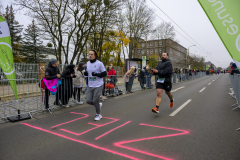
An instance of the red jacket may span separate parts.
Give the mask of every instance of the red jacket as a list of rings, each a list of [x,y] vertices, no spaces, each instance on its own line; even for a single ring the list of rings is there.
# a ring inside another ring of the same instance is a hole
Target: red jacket
[[[108,76],[115,75],[115,71],[116,70],[112,69],[108,71]]]

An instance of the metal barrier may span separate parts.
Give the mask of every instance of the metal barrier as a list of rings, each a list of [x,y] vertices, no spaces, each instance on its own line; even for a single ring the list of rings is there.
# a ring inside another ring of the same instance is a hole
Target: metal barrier
[[[42,88],[39,78],[28,78],[24,79],[6,80],[4,79],[0,80],[0,120],[3,119],[5,120],[13,116],[22,116],[25,114],[31,117],[33,113],[34,114],[40,114],[45,111],[52,112],[52,110],[60,108],[64,106],[70,105],[74,105],[77,103],[74,99],[74,93],[75,95],[75,99],[78,99],[77,94],[79,91],[76,87],[75,90],[72,84],[71,85],[70,79],[64,78],[62,76],[61,80],[62,84],[58,88],[56,95],[51,95],[48,91],[40,89]],[[15,100],[14,94],[11,88],[10,83],[12,81],[16,81],[17,87],[18,100]],[[173,82],[175,83],[179,82],[179,75],[173,73]],[[181,76],[183,81],[187,80],[188,73],[182,73]],[[80,101],[85,102],[85,95],[81,93]],[[133,84],[136,86],[134,90],[138,90],[142,88],[140,86],[136,87],[140,84]],[[123,90],[125,85],[121,83],[121,86],[117,86]],[[206,74],[199,72],[199,78]],[[83,78],[83,87],[85,87],[85,78]],[[118,75],[115,77],[122,77],[122,75]],[[49,95],[49,100],[45,97]],[[44,104],[50,104],[48,106]],[[151,82],[151,84],[153,83],[155,82]]]
[[[240,95],[239,91],[240,87],[239,83],[240,77],[239,77],[240,75],[236,74],[233,75],[229,74],[229,77],[231,82],[231,86],[234,94],[231,95],[233,96],[231,97],[236,98],[237,103],[231,106],[233,107],[237,105],[238,106],[231,110],[237,110],[235,109],[240,108],[239,102],[240,100]]]

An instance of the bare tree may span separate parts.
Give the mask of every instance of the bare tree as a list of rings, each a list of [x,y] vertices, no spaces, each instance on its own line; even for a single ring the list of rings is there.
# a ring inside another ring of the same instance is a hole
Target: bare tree
[[[81,54],[85,49],[85,46],[94,26],[99,23],[101,19],[104,15],[106,11],[110,9],[111,5],[108,5],[111,0],[104,0],[104,2],[96,0],[34,0],[14,0],[16,5],[20,5],[20,9],[25,8],[29,11],[28,15],[35,18],[42,30],[46,35],[46,37],[50,38],[53,44],[57,49],[56,57],[61,61],[61,55],[63,51],[66,60],[65,63],[69,63],[68,58],[71,57],[70,63],[77,59],[79,61]]]
[[[141,38],[147,36],[152,28],[153,26],[153,22],[155,18],[153,11],[149,10],[149,9],[146,5],[146,4],[145,0],[129,0],[127,4],[126,5],[126,10],[125,14],[126,18],[125,20],[126,26],[126,32],[129,37],[131,41],[129,45],[129,58],[131,58],[133,57],[133,53],[136,48],[138,48],[139,44],[140,43],[138,43]]]

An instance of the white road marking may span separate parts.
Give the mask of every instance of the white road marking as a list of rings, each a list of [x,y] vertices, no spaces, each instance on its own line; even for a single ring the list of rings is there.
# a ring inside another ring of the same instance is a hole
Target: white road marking
[[[188,101],[187,101],[178,108],[173,112],[168,116],[174,116],[186,106],[186,105],[192,101],[190,98]]]
[[[185,88],[185,86],[183,86],[181,87],[176,89],[171,91],[171,92],[175,92],[183,88]]]
[[[206,88],[205,86],[203,89],[198,92],[203,92]]]
[[[213,79],[213,81],[214,81],[214,80]]]
[[[207,85],[211,85],[211,81],[210,83]]]

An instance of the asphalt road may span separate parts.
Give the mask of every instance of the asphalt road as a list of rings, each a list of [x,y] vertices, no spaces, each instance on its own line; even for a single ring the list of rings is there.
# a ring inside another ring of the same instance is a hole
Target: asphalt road
[[[6,123],[0,125],[0,160],[30,160],[34,159],[41,160],[111,160],[139,159],[152,160],[158,159],[171,160],[240,160],[240,132],[235,130],[240,127],[240,109],[232,111],[231,105],[237,102],[236,100],[230,99],[228,94],[229,88],[229,81],[228,74],[218,76],[214,75],[176,84],[173,85],[173,95],[175,100],[175,104],[173,108],[169,107],[169,100],[166,94],[163,94],[162,101],[160,108],[160,114],[151,113],[151,109],[155,106],[156,91],[154,89],[145,91],[140,91],[129,95],[125,95],[109,99],[103,103],[102,111],[103,119],[97,122],[93,121],[95,114],[94,107],[88,105],[76,106],[71,108],[55,111],[53,115],[45,114],[36,116],[35,119],[14,123]]]

